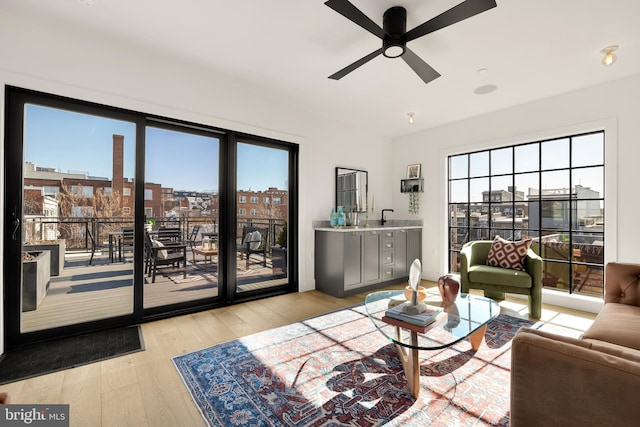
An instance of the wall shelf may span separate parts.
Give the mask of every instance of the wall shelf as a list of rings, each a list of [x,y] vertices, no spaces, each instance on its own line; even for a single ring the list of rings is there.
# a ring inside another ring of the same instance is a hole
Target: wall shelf
[[[422,192],[425,190],[423,189],[424,179],[422,178],[414,178],[410,179],[401,179],[401,192],[404,193],[418,192]]]

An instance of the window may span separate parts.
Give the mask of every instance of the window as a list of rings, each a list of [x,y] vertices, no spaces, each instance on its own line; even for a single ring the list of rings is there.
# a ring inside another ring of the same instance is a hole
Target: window
[[[270,198],[268,197],[263,197],[263,203],[268,204],[270,202]]]
[[[246,196],[239,196],[239,203],[246,203]]]
[[[246,216],[246,210],[245,208],[241,208],[240,210],[239,208],[239,215],[242,216]]]
[[[71,192],[76,195],[80,197],[89,198],[93,196],[93,187],[89,186],[76,185],[72,185],[71,188]]]
[[[149,201],[153,200],[153,190],[151,189],[145,189],[144,193],[145,197],[145,200]]]
[[[123,188],[123,196],[131,196],[131,188]]]
[[[52,196],[56,198],[58,198],[60,190],[61,189],[57,186],[45,186],[43,187],[44,193],[44,195],[47,195]]]
[[[251,196],[250,199],[250,203],[255,204],[259,203],[259,197],[255,196]]]
[[[277,205],[281,204],[281,198],[277,197],[275,197],[273,198],[274,204],[279,204]]]
[[[93,215],[93,208],[90,206],[72,206],[71,209],[71,213],[72,217],[77,217],[81,218],[88,217],[92,217]]]
[[[543,258],[543,287],[587,295],[603,297],[604,241],[604,132],[601,131],[452,156],[448,158],[449,251],[449,270],[459,272],[459,251],[465,243],[474,240],[489,240],[498,235],[509,240],[532,239],[532,249]]]
[[[256,209],[251,209],[250,211],[250,215],[253,216],[257,216],[258,214],[258,210]]]

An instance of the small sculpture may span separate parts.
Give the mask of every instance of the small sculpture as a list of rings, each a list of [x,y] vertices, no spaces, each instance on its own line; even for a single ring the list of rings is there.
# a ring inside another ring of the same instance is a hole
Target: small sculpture
[[[438,287],[442,300],[446,304],[450,304],[454,302],[458,294],[460,286],[459,276],[450,274],[443,276],[439,278],[438,283]]]
[[[426,304],[418,302],[418,289],[421,277],[421,263],[419,259],[415,259],[412,264],[410,268],[409,281],[409,285],[412,289],[412,293],[411,304],[403,307],[403,312],[410,314],[418,314],[426,310]]]

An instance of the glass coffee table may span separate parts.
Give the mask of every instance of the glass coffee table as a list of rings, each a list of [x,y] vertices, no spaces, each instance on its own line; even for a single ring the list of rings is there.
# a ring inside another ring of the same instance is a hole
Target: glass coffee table
[[[425,328],[424,332],[398,326],[386,322],[381,319],[389,307],[406,301],[402,290],[382,291],[371,293],[365,298],[365,308],[370,319],[378,330],[396,346],[412,395],[417,399],[420,389],[419,350],[435,350],[449,347],[463,340],[468,338],[473,349],[477,350],[483,341],[487,323],[500,313],[500,307],[494,300],[480,296],[469,294],[459,294],[454,303],[446,304],[442,302],[436,289],[428,293],[425,303],[443,308],[445,314],[441,315],[436,321]]]

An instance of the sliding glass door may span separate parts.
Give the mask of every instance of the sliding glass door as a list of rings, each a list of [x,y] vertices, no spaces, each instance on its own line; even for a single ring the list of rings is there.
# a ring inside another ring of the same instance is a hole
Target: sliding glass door
[[[296,217],[297,145],[198,125],[16,88],[7,89],[7,119],[5,145],[4,300],[7,346],[76,334],[102,328],[136,323],[153,317],[168,316],[296,290]]]
[[[236,270],[236,293],[261,292],[289,284],[289,236],[288,232],[289,208],[289,164],[290,154],[288,150],[282,147],[260,145],[242,139],[237,145],[236,210],[236,239],[237,247]]]
[[[210,132],[199,132],[183,128],[148,126],[146,130],[145,163],[145,250],[144,309],[218,297],[222,275],[219,260],[219,194],[218,187],[220,139]]]
[[[134,281],[135,263],[131,250],[137,244],[132,233],[127,244],[123,245],[121,230],[133,227],[135,211],[133,199],[122,190],[132,188],[135,169],[136,123],[88,109],[80,111],[63,102],[38,102],[43,100],[14,96],[9,103],[12,107],[5,148],[7,177],[6,205],[5,248],[5,290],[10,306],[6,308],[10,318],[7,327],[11,338],[28,334],[43,334],[48,330],[132,315],[134,311]]]

